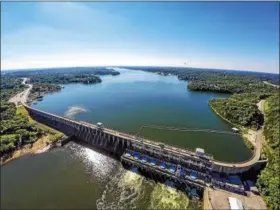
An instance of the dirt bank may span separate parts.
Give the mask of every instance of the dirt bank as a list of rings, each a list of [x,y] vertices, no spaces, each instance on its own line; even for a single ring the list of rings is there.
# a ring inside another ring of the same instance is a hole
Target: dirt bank
[[[21,149],[15,151],[8,159],[4,160],[1,159],[0,165],[3,165],[20,157],[26,155],[30,155],[40,153],[46,150],[44,149],[49,147],[49,144],[48,135],[46,136],[44,136],[35,142],[33,144],[31,148],[30,146],[32,145],[27,145]]]

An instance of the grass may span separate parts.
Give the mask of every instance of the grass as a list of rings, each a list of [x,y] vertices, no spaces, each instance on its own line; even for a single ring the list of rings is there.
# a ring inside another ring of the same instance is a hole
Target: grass
[[[64,134],[61,132],[47,126],[43,124],[39,123],[31,118],[31,117],[28,112],[25,108],[24,106],[21,106],[17,108],[16,114],[18,115],[22,115],[28,117],[29,122],[33,124],[38,128],[42,130],[47,134],[49,141],[51,141],[53,143],[59,140]]]
[[[268,102],[269,101],[265,100],[264,105],[264,111],[267,111],[269,109]]]

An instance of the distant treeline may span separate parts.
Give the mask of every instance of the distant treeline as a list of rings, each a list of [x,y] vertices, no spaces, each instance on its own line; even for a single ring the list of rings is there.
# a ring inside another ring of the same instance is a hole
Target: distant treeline
[[[99,75],[116,75],[120,74],[119,72],[112,69],[108,69],[104,67],[67,67],[63,68],[54,68],[40,69],[36,69],[30,70],[30,69],[14,71],[5,71],[1,73],[8,74],[11,76],[25,77],[29,77],[35,75],[52,75],[56,74],[73,75],[90,74]]]
[[[151,72],[160,73],[165,75],[168,74],[176,75],[180,80],[184,80],[188,81],[188,89],[196,91],[207,91],[227,93],[233,93],[254,92],[259,91],[263,92],[267,92],[276,89],[272,87],[263,83],[263,81],[267,81],[273,84],[279,84],[279,74],[264,73],[243,71],[222,70],[204,69],[194,68],[172,67],[126,67],[135,70],[141,70]]]
[[[30,83],[33,84],[61,84],[78,83],[89,84],[100,83],[101,81],[100,77],[97,76],[93,74],[64,74],[52,73],[54,74],[36,75],[30,75]]]

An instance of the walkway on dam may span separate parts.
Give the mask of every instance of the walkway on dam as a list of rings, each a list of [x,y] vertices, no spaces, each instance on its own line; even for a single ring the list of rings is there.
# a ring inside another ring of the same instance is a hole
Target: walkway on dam
[[[245,167],[250,166],[256,163],[260,159],[261,151],[261,147],[263,135],[263,128],[257,132],[256,139],[256,146],[254,152],[252,156],[249,160],[243,162],[235,163],[230,163],[219,161],[213,160],[214,163],[218,165],[229,167],[234,167],[236,168],[241,167]],[[144,142],[151,146],[156,146],[154,147],[160,148],[160,143],[156,143],[156,142],[145,139],[143,139],[140,141],[139,140],[136,136],[118,131],[113,130],[108,128],[104,128],[104,131],[111,134],[124,138],[129,138],[135,140],[133,141]],[[171,152],[178,153],[181,155],[190,154],[196,156],[195,152],[185,149],[177,148],[172,146],[166,145],[164,149]],[[84,123],[89,126],[96,128],[96,126],[89,123],[83,122]]]
[[[167,153],[176,154],[180,155],[184,157],[185,156],[195,158],[197,157],[196,153],[190,150],[178,148],[172,146],[166,145],[165,144],[163,149],[162,147],[163,143],[160,143],[145,139],[137,137],[137,136],[118,131],[104,127],[102,132],[122,138],[130,140],[139,144],[146,145],[147,145],[153,148],[153,147],[160,150],[164,149]],[[260,157],[261,149],[262,135],[262,131],[261,129],[258,133],[256,141],[256,146],[255,151],[251,159],[248,159],[250,160],[239,163],[229,163],[213,160],[213,163],[219,166],[223,166],[231,168],[242,168],[254,165],[256,163],[257,163]],[[91,128],[96,129],[100,128],[99,127],[93,124],[86,122],[81,121],[77,121],[67,118],[48,113],[28,106],[29,105],[23,104],[26,108],[35,110],[42,113],[58,118],[77,124],[85,126]],[[213,158],[209,155],[210,156],[205,155],[210,159],[212,159]]]

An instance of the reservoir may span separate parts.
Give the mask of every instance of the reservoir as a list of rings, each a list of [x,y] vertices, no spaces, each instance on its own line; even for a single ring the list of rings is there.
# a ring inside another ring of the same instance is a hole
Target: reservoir
[[[101,122],[107,127],[138,135],[151,140],[163,142],[177,147],[194,149],[198,147],[204,148],[206,152],[211,154],[218,160],[232,162],[239,162],[250,158],[251,154],[240,136],[227,134],[205,132],[183,131],[159,130],[152,127],[140,128],[151,125],[155,126],[186,128],[190,130],[201,129],[206,129],[224,131],[231,131],[231,126],[217,116],[208,105],[208,101],[212,98],[223,98],[229,96],[225,94],[195,92],[187,90],[187,82],[178,80],[176,76],[164,76],[142,71],[136,71],[117,68],[121,75],[113,76],[102,76],[102,83],[93,85],[73,84],[65,85],[61,91],[47,95],[43,100],[32,106],[51,113],[93,123]],[[52,150],[38,155],[23,157],[1,167],[1,208],[34,208],[89,209],[96,208],[100,209],[122,207],[126,209],[136,208],[143,209],[167,209],[171,208],[184,209],[200,206],[196,202],[189,200],[185,194],[165,185],[156,183],[137,174],[137,170],[131,171],[124,170],[119,162],[90,148],[71,142],[66,147]]]

